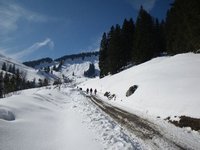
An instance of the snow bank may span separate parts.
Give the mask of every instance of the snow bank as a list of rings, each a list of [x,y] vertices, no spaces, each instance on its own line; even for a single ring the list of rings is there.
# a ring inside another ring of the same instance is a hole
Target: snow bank
[[[160,57],[139,65],[133,67],[114,75],[105,77],[101,79],[96,79],[80,84],[84,89],[92,87],[93,88],[97,88],[99,95],[103,97],[103,94],[108,91],[116,95],[116,99],[108,102],[116,105],[125,109],[133,112],[137,110],[153,115],[162,117],[164,118],[168,116],[179,116],[183,115],[200,118],[200,108],[199,110],[200,102],[199,98],[200,96],[200,72],[199,68],[200,64],[200,54],[187,53],[185,54],[181,54],[171,57]],[[132,96],[126,97],[126,93],[129,88],[134,85],[138,85],[138,88]],[[105,101],[108,99],[104,97]]]
[[[54,86],[42,88],[31,89],[22,91],[16,95],[6,98],[0,100],[0,150],[9,150],[13,149],[22,150],[79,150],[81,149],[86,150],[120,149],[142,149],[137,139],[128,135],[121,129],[119,125],[94,105],[84,96],[80,92],[65,85],[60,88]],[[11,119],[13,113],[15,116],[15,120],[11,121],[5,121]]]
[[[15,117],[13,113],[6,108],[0,107],[0,119],[7,120],[5,121],[10,121],[15,120]]]
[[[98,143],[94,140],[96,136],[82,123],[83,119],[79,113],[73,110],[73,107],[70,106],[73,105],[70,95],[63,94],[57,89],[49,87],[51,88],[41,88],[22,91],[18,95],[14,95],[8,98],[1,99],[0,104],[0,150],[9,150],[13,149],[22,150],[67,150],[65,149],[73,150],[86,149],[90,150],[97,149],[103,149],[101,144]],[[11,121],[7,121],[14,119],[12,115],[15,115],[15,120]],[[70,94],[70,88],[68,93]]]

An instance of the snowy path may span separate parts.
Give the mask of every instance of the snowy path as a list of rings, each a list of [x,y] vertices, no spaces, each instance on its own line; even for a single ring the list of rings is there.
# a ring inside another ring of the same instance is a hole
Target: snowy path
[[[36,150],[34,149],[43,150],[77,150],[81,149],[86,150],[111,149],[128,149],[132,150],[137,149],[144,149],[134,137],[127,135],[119,125],[100,109],[92,103],[78,91],[68,87],[62,88],[60,92],[57,88],[50,87],[52,88],[45,88],[22,91],[20,95],[14,95],[8,98],[2,99],[0,102],[0,112],[12,112],[16,119],[12,121],[5,120],[0,114],[0,149],[5,150]]]
[[[72,100],[72,106],[75,110],[77,112],[82,116],[82,122],[96,135],[98,135],[95,140],[102,144],[104,149],[121,150],[128,149],[132,150],[143,149],[136,139],[133,137],[126,135],[123,130],[117,122],[116,122],[110,117],[95,105],[89,101],[88,100],[80,91],[74,90],[73,90],[69,93],[68,94],[69,90],[68,90],[64,92],[66,95],[70,95]]]
[[[199,140],[200,140],[198,134],[194,134],[194,136],[191,135],[190,132],[182,133],[179,130],[181,129],[174,127],[170,126],[170,124],[166,123],[171,127],[163,126],[165,124],[161,124],[153,123],[147,119],[145,119],[139,116],[130,113],[126,111],[111,105],[101,100],[98,96],[83,94],[87,97],[100,108],[110,116],[127,131],[128,131],[129,134],[133,134],[142,139],[145,144],[146,148],[153,149],[195,149],[193,150],[198,149],[200,145]],[[175,130],[173,129],[176,128]]]

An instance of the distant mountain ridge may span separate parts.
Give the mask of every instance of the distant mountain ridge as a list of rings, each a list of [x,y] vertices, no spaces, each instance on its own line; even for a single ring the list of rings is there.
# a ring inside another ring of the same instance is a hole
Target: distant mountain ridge
[[[98,56],[99,55],[99,51],[94,51],[96,52],[85,52],[76,54],[66,55],[63,56],[53,60],[53,59],[48,57],[36,60],[31,61],[23,62],[24,65],[37,69],[39,68],[37,67],[41,65],[39,64],[46,64],[44,63],[51,64],[57,64],[59,62],[64,61],[70,59],[72,60],[81,58],[82,59],[84,60],[86,57]]]
[[[35,68],[35,66],[36,66],[42,63],[46,62],[50,63],[53,62],[53,59],[52,59],[48,57],[47,57],[45,58],[44,58],[36,60],[31,61],[23,62],[23,64],[30,67]]]
[[[2,69],[4,62],[8,68],[6,69],[8,72],[10,65],[11,67],[15,66],[15,68],[21,70],[19,71],[23,73],[26,75],[26,79],[30,81],[36,80],[37,81],[47,79],[51,84],[58,80],[58,79],[62,79],[66,78],[70,80],[71,81],[81,82],[88,79],[92,77],[99,76],[99,69],[98,65],[99,59],[99,52],[86,52],[88,53],[83,53],[70,55],[66,55],[57,59],[54,60],[48,57],[37,60],[25,62],[23,64],[13,59],[0,54],[0,71],[2,72],[6,72]],[[91,76],[86,77],[84,73],[88,71],[91,65],[93,66],[93,71]]]

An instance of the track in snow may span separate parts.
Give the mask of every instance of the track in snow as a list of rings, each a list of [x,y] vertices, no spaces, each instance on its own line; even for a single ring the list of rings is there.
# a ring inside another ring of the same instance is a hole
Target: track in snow
[[[101,109],[118,123],[126,130],[131,134],[135,135],[139,138],[143,140],[144,140],[146,147],[148,144],[148,147],[155,149],[189,149],[184,146],[180,145],[177,143],[166,137],[159,131],[158,126],[157,126],[149,121],[138,116],[125,111],[111,105],[101,100],[95,96],[93,95],[88,95],[84,93],[82,93]]]
[[[141,144],[136,137],[130,136],[124,132],[123,128],[114,120],[111,118],[106,114],[98,107],[89,101],[88,100],[83,94],[76,90],[71,90],[71,92],[66,94],[71,96],[72,103],[73,103],[72,107],[82,115],[84,119],[83,122],[85,124],[89,127],[88,128],[94,132],[98,135],[97,141],[98,141],[104,145],[104,149],[119,150],[125,150],[123,149],[132,150],[140,150],[145,148],[141,145]]]

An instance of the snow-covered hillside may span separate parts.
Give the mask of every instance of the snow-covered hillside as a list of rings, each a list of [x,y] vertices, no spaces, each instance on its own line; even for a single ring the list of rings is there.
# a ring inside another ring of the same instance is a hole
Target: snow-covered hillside
[[[41,69],[45,68],[43,67],[50,67],[51,69],[52,70],[54,66],[58,67],[60,62],[54,61],[50,62],[43,62],[33,68],[27,66],[17,61],[2,55],[0,55],[0,71],[4,62],[6,63],[7,67],[9,67],[9,65],[15,65],[15,67],[19,69],[22,72],[26,74],[26,78],[31,81],[35,78],[37,82],[39,78],[42,79],[46,78],[50,81],[52,81],[49,83],[53,83],[54,80],[60,78],[62,79],[63,77],[64,76],[73,81],[77,83],[82,82],[88,79],[89,78],[84,77],[84,72],[88,70],[90,64],[94,64],[95,68],[95,76],[98,76],[99,74],[98,59],[98,55],[92,55],[91,53],[91,56],[85,56],[84,59],[83,59],[80,54],[80,57],[76,57],[72,59],[71,58],[65,59],[65,60],[60,70],[58,71],[53,71],[49,73],[47,73]]]
[[[57,76],[58,78],[62,78],[63,75],[71,80],[72,80],[77,83],[79,83],[88,80],[88,78],[86,77],[84,77],[84,72],[88,70],[90,64],[94,64],[95,68],[95,76],[98,76],[99,74],[98,60],[98,56],[92,55],[94,56],[89,57],[85,57],[83,60],[81,57],[73,59],[67,59],[64,61],[62,66],[60,70],[58,71],[53,71],[53,74]],[[37,68],[47,67],[48,66],[52,69],[54,65],[55,65],[57,68],[59,64],[60,63],[55,61],[51,63],[44,62],[37,66]]]
[[[78,91],[64,85],[60,89],[53,86],[45,88],[38,88],[22,91],[16,95],[0,100],[0,149],[3,150],[60,150],[81,150],[79,149],[88,150],[118,149],[141,149],[142,145],[140,146],[137,140],[126,134],[113,120],[92,104]]]
[[[104,77],[103,79],[95,78],[90,79],[83,76],[84,71],[88,69],[90,63],[94,63],[98,73],[98,57],[90,57],[83,59],[66,59],[59,72],[53,72],[53,75],[62,78],[63,75],[73,80],[75,82],[59,85],[54,85],[15,92],[9,97],[4,98],[0,100],[0,149],[7,150],[15,149],[26,150],[45,149],[43,150],[65,149],[74,150],[85,149],[89,150],[98,149],[135,149],[139,150],[144,149],[199,149],[200,145],[199,141],[200,137],[198,131],[193,131],[189,128],[178,128],[162,119],[171,116],[179,116],[184,115],[199,118],[200,114],[198,107],[200,103],[198,99],[200,95],[198,92],[200,89],[200,72],[198,68],[200,64],[200,54],[194,54],[190,53],[186,54],[182,54],[171,57],[164,57],[156,58],[143,64],[133,67],[111,76]],[[79,87],[97,89],[97,95],[93,94],[88,94],[76,88],[73,83],[79,84]],[[126,93],[129,87],[138,84],[138,88],[132,96],[126,97]],[[117,97],[109,100],[104,95],[106,90]],[[128,122],[130,112],[134,114],[138,120],[134,122]],[[103,109],[92,100],[92,96],[100,100]],[[116,116],[120,119],[118,120],[107,112],[113,112],[113,110],[117,110]],[[105,111],[108,109],[105,102],[110,103],[110,111]],[[121,117],[119,111],[127,116]],[[125,110],[116,109],[113,105]],[[142,136],[139,136],[138,131],[140,131]],[[136,124],[136,126],[128,126],[132,124]]]
[[[11,58],[9,58],[5,56],[0,54],[0,71],[1,71],[3,63],[5,62],[7,66],[8,69],[9,65],[15,65],[15,68],[20,70],[20,72],[22,72],[26,74],[26,79],[30,81],[31,81],[35,78],[37,82],[38,80],[39,79],[43,79],[47,76],[45,76],[36,70],[32,68],[28,67],[17,61]]]
[[[200,54],[187,53],[183,54],[176,55],[172,57],[162,57],[156,58],[140,65],[135,66],[119,73],[114,75],[105,77],[101,79],[94,79],[87,82],[81,84],[84,90],[87,88],[96,88],[100,97],[106,101],[133,113],[137,110],[146,114],[150,114],[156,117],[159,116],[162,118],[165,118],[169,116],[179,116],[184,115],[193,117],[200,118],[200,108],[199,110],[200,102],[200,72],[199,68],[200,64]],[[126,93],[129,88],[134,85],[138,85],[138,88],[135,93],[128,97],[126,97]],[[116,95],[116,98],[109,100],[103,95],[106,91]]]
[[[61,73],[70,78],[70,79],[77,80],[77,82],[80,82],[85,80],[86,78],[84,76],[84,72],[88,70],[91,63],[94,64],[95,68],[96,76],[100,75],[99,74],[98,60],[98,56],[93,56],[91,57],[85,57],[84,60],[81,58],[75,59],[73,60],[69,59],[65,60],[65,61],[62,68]]]

